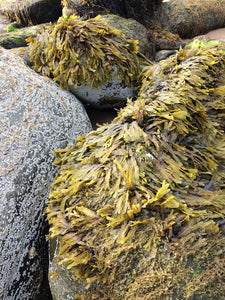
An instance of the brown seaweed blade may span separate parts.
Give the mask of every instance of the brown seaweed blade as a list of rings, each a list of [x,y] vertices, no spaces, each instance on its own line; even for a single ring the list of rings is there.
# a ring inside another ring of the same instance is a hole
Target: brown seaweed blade
[[[218,291],[208,279],[197,290],[192,287],[192,282],[204,272],[208,274],[208,262],[211,267],[210,278],[215,278],[219,263],[224,256],[225,237],[222,222],[225,212],[224,166],[225,154],[225,144],[224,133],[215,122],[216,111],[222,112],[224,105],[224,99],[220,80],[224,75],[224,55],[221,51],[193,49],[187,50],[180,49],[176,55],[146,69],[142,75],[142,86],[138,99],[133,102],[129,100],[127,106],[121,110],[111,124],[102,126],[77,140],[77,144],[55,153],[60,170],[52,186],[47,209],[47,218],[51,226],[50,237],[59,239],[61,250],[59,259],[69,267],[75,276],[89,283],[98,281],[97,288],[90,289],[90,295],[98,294],[102,288],[111,299],[165,299],[160,297],[174,296],[180,299],[186,299],[194,294],[200,295],[206,293],[218,297]],[[210,109],[215,99],[220,103],[212,114]],[[222,296],[225,291],[221,288]],[[225,279],[222,275],[220,281]]]

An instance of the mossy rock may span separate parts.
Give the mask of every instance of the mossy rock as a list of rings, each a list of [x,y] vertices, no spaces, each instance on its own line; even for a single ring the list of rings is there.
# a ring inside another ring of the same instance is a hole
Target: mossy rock
[[[225,54],[215,49],[205,49],[192,48],[179,50],[176,54],[146,69],[142,74],[142,87],[137,101],[130,101],[127,105],[110,124],[102,126],[83,137],[77,138],[77,144],[55,152],[56,163],[61,168],[51,187],[50,198],[46,212],[50,227],[50,238],[58,238],[60,247],[58,257],[59,263],[66,265],[75,278],[82,280],[86,283],[88,289],[81,294],[76,295],[77,299],[143,300],[148,299],[223,299],[225,292],[224,280],[225,223],[225,137],[224,133],[225,107]]]
[[[0,46],[6,49],[9,49],[21,47],[26,47],[28,44],[26,40],[26,39],[34,34],[38,31],[40,31],[41,27],[40,25],[35,25],[37,26],[30,26],[25,28],[21,28],[7,32],[0,34]]]
[[[204,49],[216,48],[218,50],[222,50],[220,51],[225,52],[225,42],[218,40],[211,39],[203,36],[204,37],[200,36],[195,38],[188,43],[187,43],[186,47],[189,48],[193,48],[193,47],[197,48]]]

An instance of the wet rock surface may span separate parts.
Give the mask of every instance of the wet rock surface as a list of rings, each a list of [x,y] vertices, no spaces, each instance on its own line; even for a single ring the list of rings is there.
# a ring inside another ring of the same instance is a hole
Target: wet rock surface
[[[50,294],[47,283],[48,263],[48,246],[45,236],[47,232],[47,227],[42,216],[48,196],[50,184],[57,171],[57,167],[51,166],[54,159],[52,151],[66,146],[68,142],[72,142],[76,137],[87,133],[91,127],[89,119],[81,103],[67,91],[63,91],[52,81],[37,74],[26,66],[20,58],[0,47],[0,105],[1,135],[0,158],[1,162],[0,179],[0,189],[1,193],[0,210],[0,299],[14,300],[19,299],[23,300],[48,299]],[[45,291],[42,297],[40,290]]]

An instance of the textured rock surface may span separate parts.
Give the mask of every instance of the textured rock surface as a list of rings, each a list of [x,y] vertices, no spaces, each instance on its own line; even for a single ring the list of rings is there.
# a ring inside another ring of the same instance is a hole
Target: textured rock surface
[[[57,168],[51,165],[54,160],[52,151],[63,147],[77,136],[87,133],[90,129],[90,122],[82,105],[76,98],[67,91],[63,91],[53,82],[49,78],[42,77],[31,70],[24,64],[21,58],[15,56],[7,50],[0,48],[0,129],[1,135],[0,158],[0,190],[1,194],[0,207],[0,299],[15,300],[46,299],[46,292],[44,298],[40,298],[39,290],[47,279],[48,265],[48,258],[45,254],[48,250],[45,238],[46,228],[42,214],[48,195],[49,187]]]
[[[165,3],[158,7],[158,11],[154,18],[156,22],[160,21],[164,28],[169,31],[173,33],[179,34],[181,38],[190,38],[200,34],[206,33],[211,30],[225,26],[225,0],[204,0],[200,1],[190,0],[170,0],[169,2]]]
[[[109,14],[107,14],[101,17],[110,25],[120,30],[124,33],[126,39],[137,40],[139,41],[139,52],[144,55],[148,58],[150,59],[154,59],[155,53],[155,39],[153,35],[151,34],[149,30],[137,21],[136,20],[123,18],[117,15]]]

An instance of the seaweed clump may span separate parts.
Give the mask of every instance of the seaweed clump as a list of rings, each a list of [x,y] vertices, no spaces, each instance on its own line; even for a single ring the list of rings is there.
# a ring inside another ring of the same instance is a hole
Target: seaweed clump
[[[224,280],[225,222],[225,138],[223,129],[225,104],[225,56],[223,52],[212,49],[180,49],[177,54],[146,69],[142,74],[143,84],[136,102],[129,101],[126,107],[121,110],[111,124],[100,126],[97,130],[77,139],[77,144],[55,152],[56,160],[55,165],[61,166],[52,186],[46,212],[50,227],[50,238],[58,238],[60,247],[58,255],[59,262],[66,264],[75,277],[87,282],[88,289],[77,299],[125,299],[129,300],[160,299],[202,299],[217,299],[225,294]],[[216,120],[216,113],[223,115],[223,120]]]
[[[131,85],[132,81],[136,79],[140,72],[139,61],[137,57],[138,49],[138,41],[130,40],[125,39],[122,32],[109,25],[98,17],[84,21],[73,15],[67,20],[62,17],[58,20],[57,24],[46,27],[36,35],[27,39],[30,44],[29,56],[32,62],[34,62],[34,69],[46,76],[53,76],[54,81],[59,81],[62,88],[68,88],[68,84],[76,87],[78,83],[85,82],[90,83],[93,88],[98,88],[104,83],[108,82],[113,74],[117,71],[117,77],[123,80],[126,84]]]

